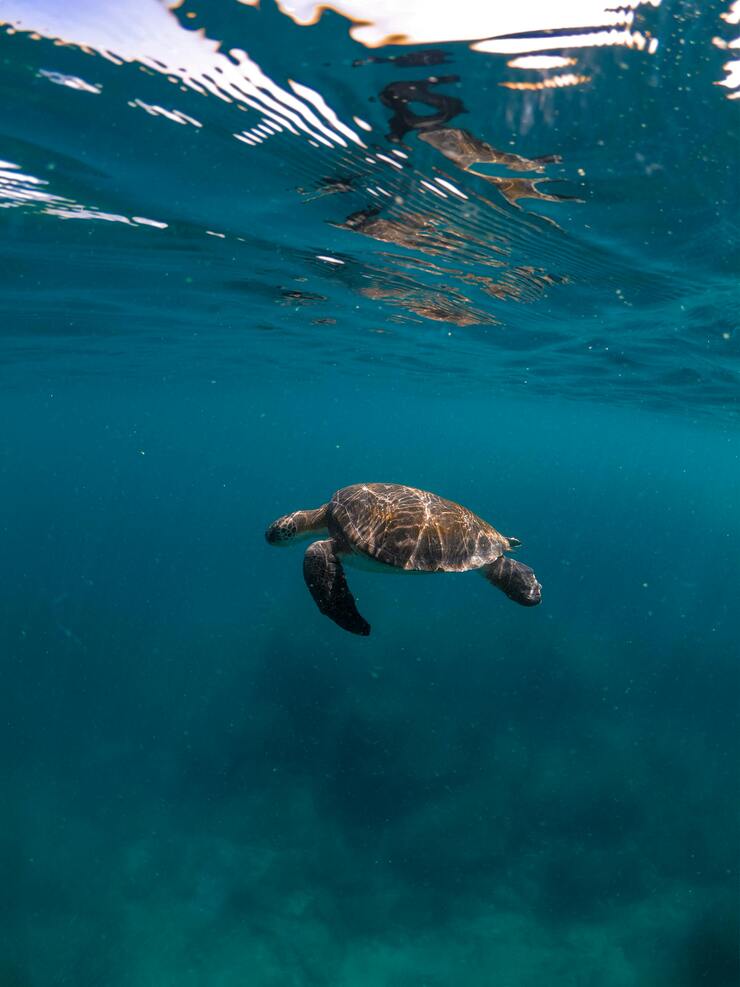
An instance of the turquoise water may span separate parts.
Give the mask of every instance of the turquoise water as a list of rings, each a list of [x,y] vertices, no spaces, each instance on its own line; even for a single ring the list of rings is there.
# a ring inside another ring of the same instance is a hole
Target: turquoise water
[[[586,43],[589,32],[618,30],[593,13],[559,49],[548,24],[495,25],[527,5],[500,5],[487,31],[447,41],[425,35],[416,44],[365,47],[338,12],[301,26],[269,1],[258,8],[223,0],[208,4],[7,2],[0,4],[2,362],[0,366],[0,726],[2,741],[0,987],[458,987],[731,987],[738,983],[738,489],[738,108],[728,68],[738,30],[728,3],[637,5],[631,45]],[[275,551],[263,531],[277,515],[323,504],[338,487],[361,481],[405,482],[457,500],[518,538],[544,589],[540,607],[519,608],[474,573],[403,579],[347,569],[370,638],[348,635],[318,612],[301,578],[302,545]],[[572,62],[536,69],[507,65],[515,55],[471,50],[469,42],[501,33]],[[466,139],[483,164],[444,155]]]

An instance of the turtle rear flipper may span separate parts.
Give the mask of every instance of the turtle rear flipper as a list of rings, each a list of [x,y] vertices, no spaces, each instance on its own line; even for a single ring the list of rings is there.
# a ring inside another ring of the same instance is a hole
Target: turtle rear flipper
[[[344,629],[355,634],[366,636],[370,634],[370,626],[358,612],[354,598],[347,584],[343,568],[336,552],[336,543],[331,539],[313,542],[305,551],[303,569],[305,582],[320,611]]]

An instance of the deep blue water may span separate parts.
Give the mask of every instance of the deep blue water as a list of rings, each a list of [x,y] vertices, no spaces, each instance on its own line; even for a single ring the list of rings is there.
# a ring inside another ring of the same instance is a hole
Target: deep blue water
[[[629,45],[594,45],[589,32],[614,30],[598,3],[575,28],[562,17],[562,48],[544,22],[516,24],[527,4],[492,4],[487,29],[450,41],[433,35],[427,7],[418,44],[365,47],[333,11],[302,27],[272,4],[186,3],[0,1],[0,199],[2,304],[0,382],[0,763],[2,767],[0,987],[734,987],[738,982],[739,585],[738,110],[730,61],[738,16],[727,3],[639,5]],[[360,481],[405,482],[457,500],[518,538],[544,589],[539,608],[519,608],[474,573],[401,579],[347,569],[370,638],[348,635],[318,612],[301,578],[302,545],[275,551],[263,531],[277,515],[323,504],[337,488]],[[514,55],[470,50],[469,42],[502,33],[572,62],[539,70],[506,64]],[[438,150],[464,130],[495,160],[465,168]]]

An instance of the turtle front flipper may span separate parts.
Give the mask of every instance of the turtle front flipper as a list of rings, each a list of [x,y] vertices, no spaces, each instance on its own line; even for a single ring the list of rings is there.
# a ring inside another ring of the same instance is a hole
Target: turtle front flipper
[[[541,585],[538,581],[533,570],[529,567],[520,562],[503,555],[482,569],[487,579],[511,599],[524,606],[535,606],[541,602]]]
[[[358,635],[367,636],[370,632],[370,626],[359,613],[345,577],[344,570],[336,553],[336,543],[331,539],[313,542],[305,552],[303,569],[305,581],[320,611],[344,629]]]

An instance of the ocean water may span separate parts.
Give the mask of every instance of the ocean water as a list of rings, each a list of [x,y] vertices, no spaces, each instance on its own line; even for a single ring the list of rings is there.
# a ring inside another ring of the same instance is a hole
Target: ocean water
[[[738,4],[668,0],[609,9],[599,3],[350,3],[321,12],[310,2],[0,1],[0,299],[0,777],[2,781],[0,987],[726,987],[740,984],[738,916],[740,458]],[[519,608],[474,573],[401,579],[348,569],[350,586],[373,631],[367,639],[346,633],[318,612],[302,580],[302,545],[273,549],[263,531],[278,515],[323,504],[337,488],[363,480],[412,484],[458,501],[518,538],[544,589],[540,607]]]

